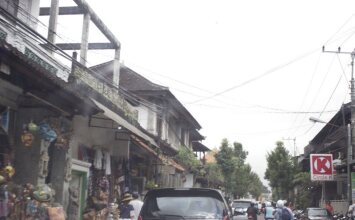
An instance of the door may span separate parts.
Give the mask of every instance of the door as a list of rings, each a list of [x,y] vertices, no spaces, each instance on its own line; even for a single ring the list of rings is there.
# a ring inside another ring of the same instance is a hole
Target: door
[[[87,173],[82,171],[72,170],[72,177],[69,186],[69,196],[68,215],[68,219],[79,220],[83,219],[82,218],[82,214],[84,210],[86,200],[87,178]]]

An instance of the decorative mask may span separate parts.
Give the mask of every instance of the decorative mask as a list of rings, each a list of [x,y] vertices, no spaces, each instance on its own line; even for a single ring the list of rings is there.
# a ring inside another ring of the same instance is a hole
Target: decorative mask
[[[29,133],[31,132],[24,131],[24,132],[21,136],[21,140],[24,145],[24,146],[29,147],[31,147],[34,140],[34,138],[33,134]]]

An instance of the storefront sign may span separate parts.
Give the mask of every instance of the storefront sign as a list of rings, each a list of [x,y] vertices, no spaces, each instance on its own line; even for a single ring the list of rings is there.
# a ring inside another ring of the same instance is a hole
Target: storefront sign
[[[334,179],[333,172],[333,159],[332,154],[311,154],[310,156],[311,180],[314,181],[330,181]]]
[[[74,76],[75,77],[83,82],[102,95],[111,102],[118,107],[123,110],[124,114],[131,119],[137,120],[138,117],[137,112],[130,108],[129,104],[126,101],[126,100],[119,95],[117,88],[113,88],[109,86],[105,83],[99,80],[83,69],[77,67],[76,66],[73,74]]]

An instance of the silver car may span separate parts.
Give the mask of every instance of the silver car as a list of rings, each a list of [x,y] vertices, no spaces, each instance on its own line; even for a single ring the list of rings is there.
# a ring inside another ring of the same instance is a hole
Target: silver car
[[[137,220],[194,220],[198,219],[211,220],[231,220],[231,214],[227,203],[223,196],[218,190],[202,188],[163,188],[159,189],[149,190],[144,199],[144,203],[139,216]]]
[[[246,212],[249,206],[250,208],[251,204],[251,201],[245,200],[234,200],[232,206],[233,220],[246,220],[248,219],[247,214],[247,212]]]

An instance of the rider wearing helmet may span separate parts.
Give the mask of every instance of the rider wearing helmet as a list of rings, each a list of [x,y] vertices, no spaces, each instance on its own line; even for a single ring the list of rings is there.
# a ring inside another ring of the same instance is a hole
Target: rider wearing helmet
[[[282,200],[278,200],[276,204],[276,210],[274,215],[274,219],[277,220],[282,220],[282,210],[284,206],[284,201]]]
[[[266,206],[265,209],[265,220],[273,220],[274,218],[274,214],[273,216],[274,209],[271,204],[271,202],[266,202],[265,205]]]

